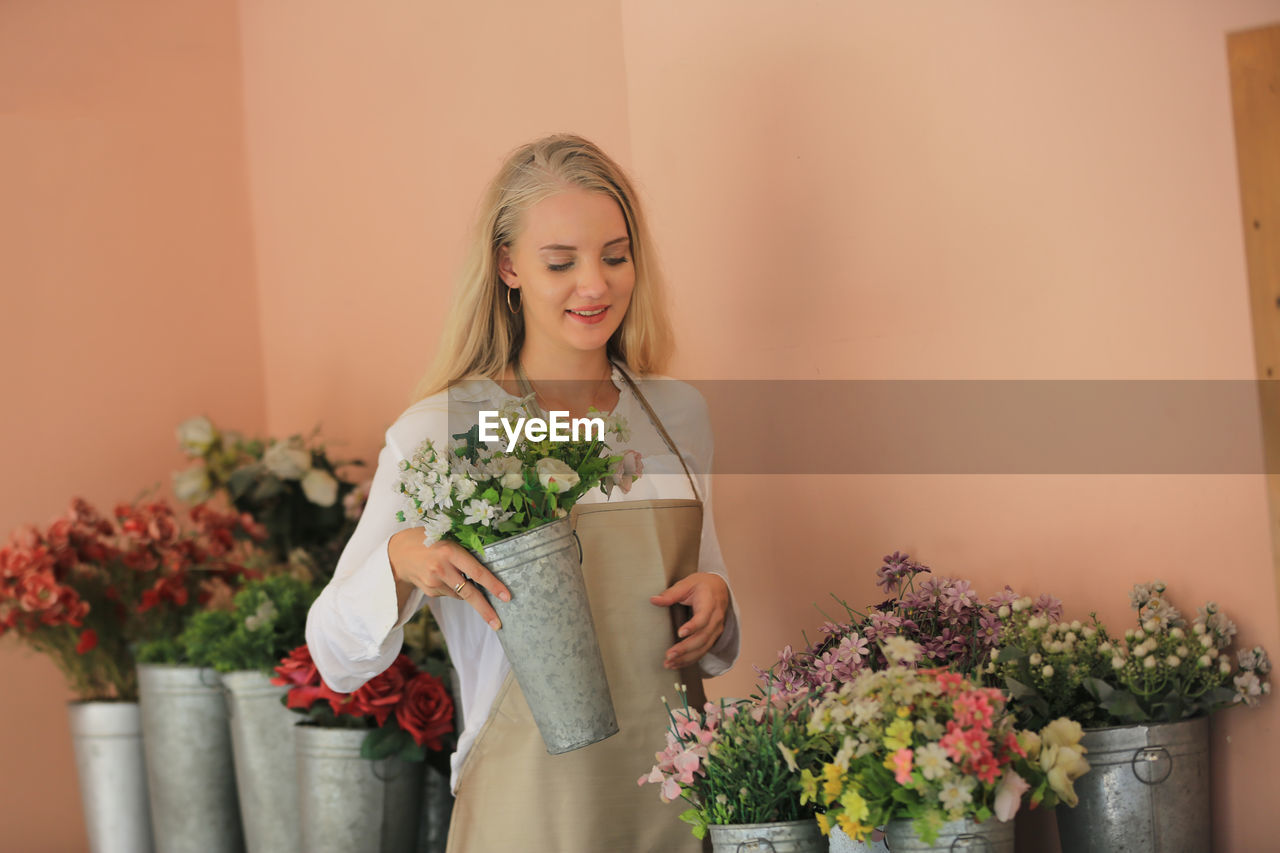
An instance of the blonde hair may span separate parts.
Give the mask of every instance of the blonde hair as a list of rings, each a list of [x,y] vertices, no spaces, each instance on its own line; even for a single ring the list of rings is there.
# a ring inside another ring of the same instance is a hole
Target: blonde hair
[[[647,225],[634,190],[622,169],[593,143],[573,134],[555,134],[524,145],[510,154],[484,194],[461,277],[456,289],[434,364],[415,389],[413,401],[438,393],[462,378],[480,376],[497,379],[519,353],[524,337],[523,314],[509,311],[506,288],[498,273],[498,250],[516,239],[525,212],[541,200],[569,188],[578,187],[609,196],[617,203],[626,221],[636,281],[627,313],[606,347],[610,358],[624,362],[635,374],[661,373],[672,351],[672,338],[663,285]]]

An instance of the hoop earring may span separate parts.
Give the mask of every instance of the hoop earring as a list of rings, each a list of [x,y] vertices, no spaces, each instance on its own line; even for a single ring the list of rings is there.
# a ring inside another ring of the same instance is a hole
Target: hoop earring
[[[506,299],[509,310],[513,315],[520,313],[522,306],[522,300],[518,300],[517,305],[513,306],[512,303],[512,292],[517,289],[508,286],[506,293]]]

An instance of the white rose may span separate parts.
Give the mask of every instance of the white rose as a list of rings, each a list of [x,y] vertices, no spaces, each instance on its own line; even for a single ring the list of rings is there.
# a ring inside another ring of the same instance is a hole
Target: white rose
[[[192,504],[202,503],[211,497],[212,486],[207,470],[203,464],[199,463],[183,471],[177,472],[173,475],[173,486],[176,497],[181,501]]]
[[[336,479],[326,471],[319,469],[311,469],[301,478],[301,485],[304,493],[310,502],[322,507],[328,507],[333,506],[337,499],[338,483]]]
[[[539,459],[536,465],[538,479],[544,488],[551,490],[551,485],[555,484],[557,492],[562,493],[576,485],[579,481],[579,476],[575,470],[560,460],[550,457]]]
[[[187,420],[178,426],[176,433],[180,447],[190,456],[199,456],[204,454],[212,445],[216,437],[216,430],[207,417],[198,416]]]
[[[508,489],[517,489],[523,486],[524,482],[521,463],[518,457],[512,456],[498,456],[490,460],[486,467],[489,476],[498,479],[501,486]]]
[[[311,468],[311,455],[309,451],[289,443],[276,441],[272,443],[263,455],[263,463],[269,472],[282,479],[289,480],[298,480]]]

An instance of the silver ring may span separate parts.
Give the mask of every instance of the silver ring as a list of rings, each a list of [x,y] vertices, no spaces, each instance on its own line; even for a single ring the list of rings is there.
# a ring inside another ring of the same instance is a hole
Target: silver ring
[[[464,578],[460,583],[453,588],[456,595],[460,596],[462,590],[466,585],[468,581]]]

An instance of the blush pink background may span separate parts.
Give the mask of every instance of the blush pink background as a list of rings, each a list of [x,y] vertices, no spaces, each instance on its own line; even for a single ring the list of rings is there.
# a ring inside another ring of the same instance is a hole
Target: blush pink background
[[[542,133],[569,129],[594,139],[632,170],[644,195],[672,286],[680,352],[672,373],[689,378],[1253,379],[1254,370],[1226,57],[1226,33],[1280,21],[1275,0],[925,3],[726,0],[452,4],[263,3],[12,0],[0,5],[0,267],[3,284],[4,474],[0,530],[52,518],[75,493],[105,505],[160,485],[182,464],[172,429],[201,411],[225,426],[280,436],[320,424],[335,447],[370,460],[432,354],[478,192],[508,149]],[[1078,616],[1126,617],[1125,592],[1133,582],[1161,576],[1187,608],[1215,596],[1239,621],[1242,639],[1280,653],[1280,634],[1265,485],[1261,476],[723,476],[716,482],[718,528],[744,617],[743,659],[712,691],[741,696],[779,647],[816,627],[827,591],[867,603],[880,555],[899,548],[990,593],[1004,584],[1058,593]],[[0,839],[29,853],[86,849],[59,674],[8,638],[0,642]],[[1272,841],[1270,776],[1280,745],[1275,701],[1214,720],[1216,838],[1219,849],[1261,849]],[[1056,849],[1043,814],[1020,826],[1023,849]]]

